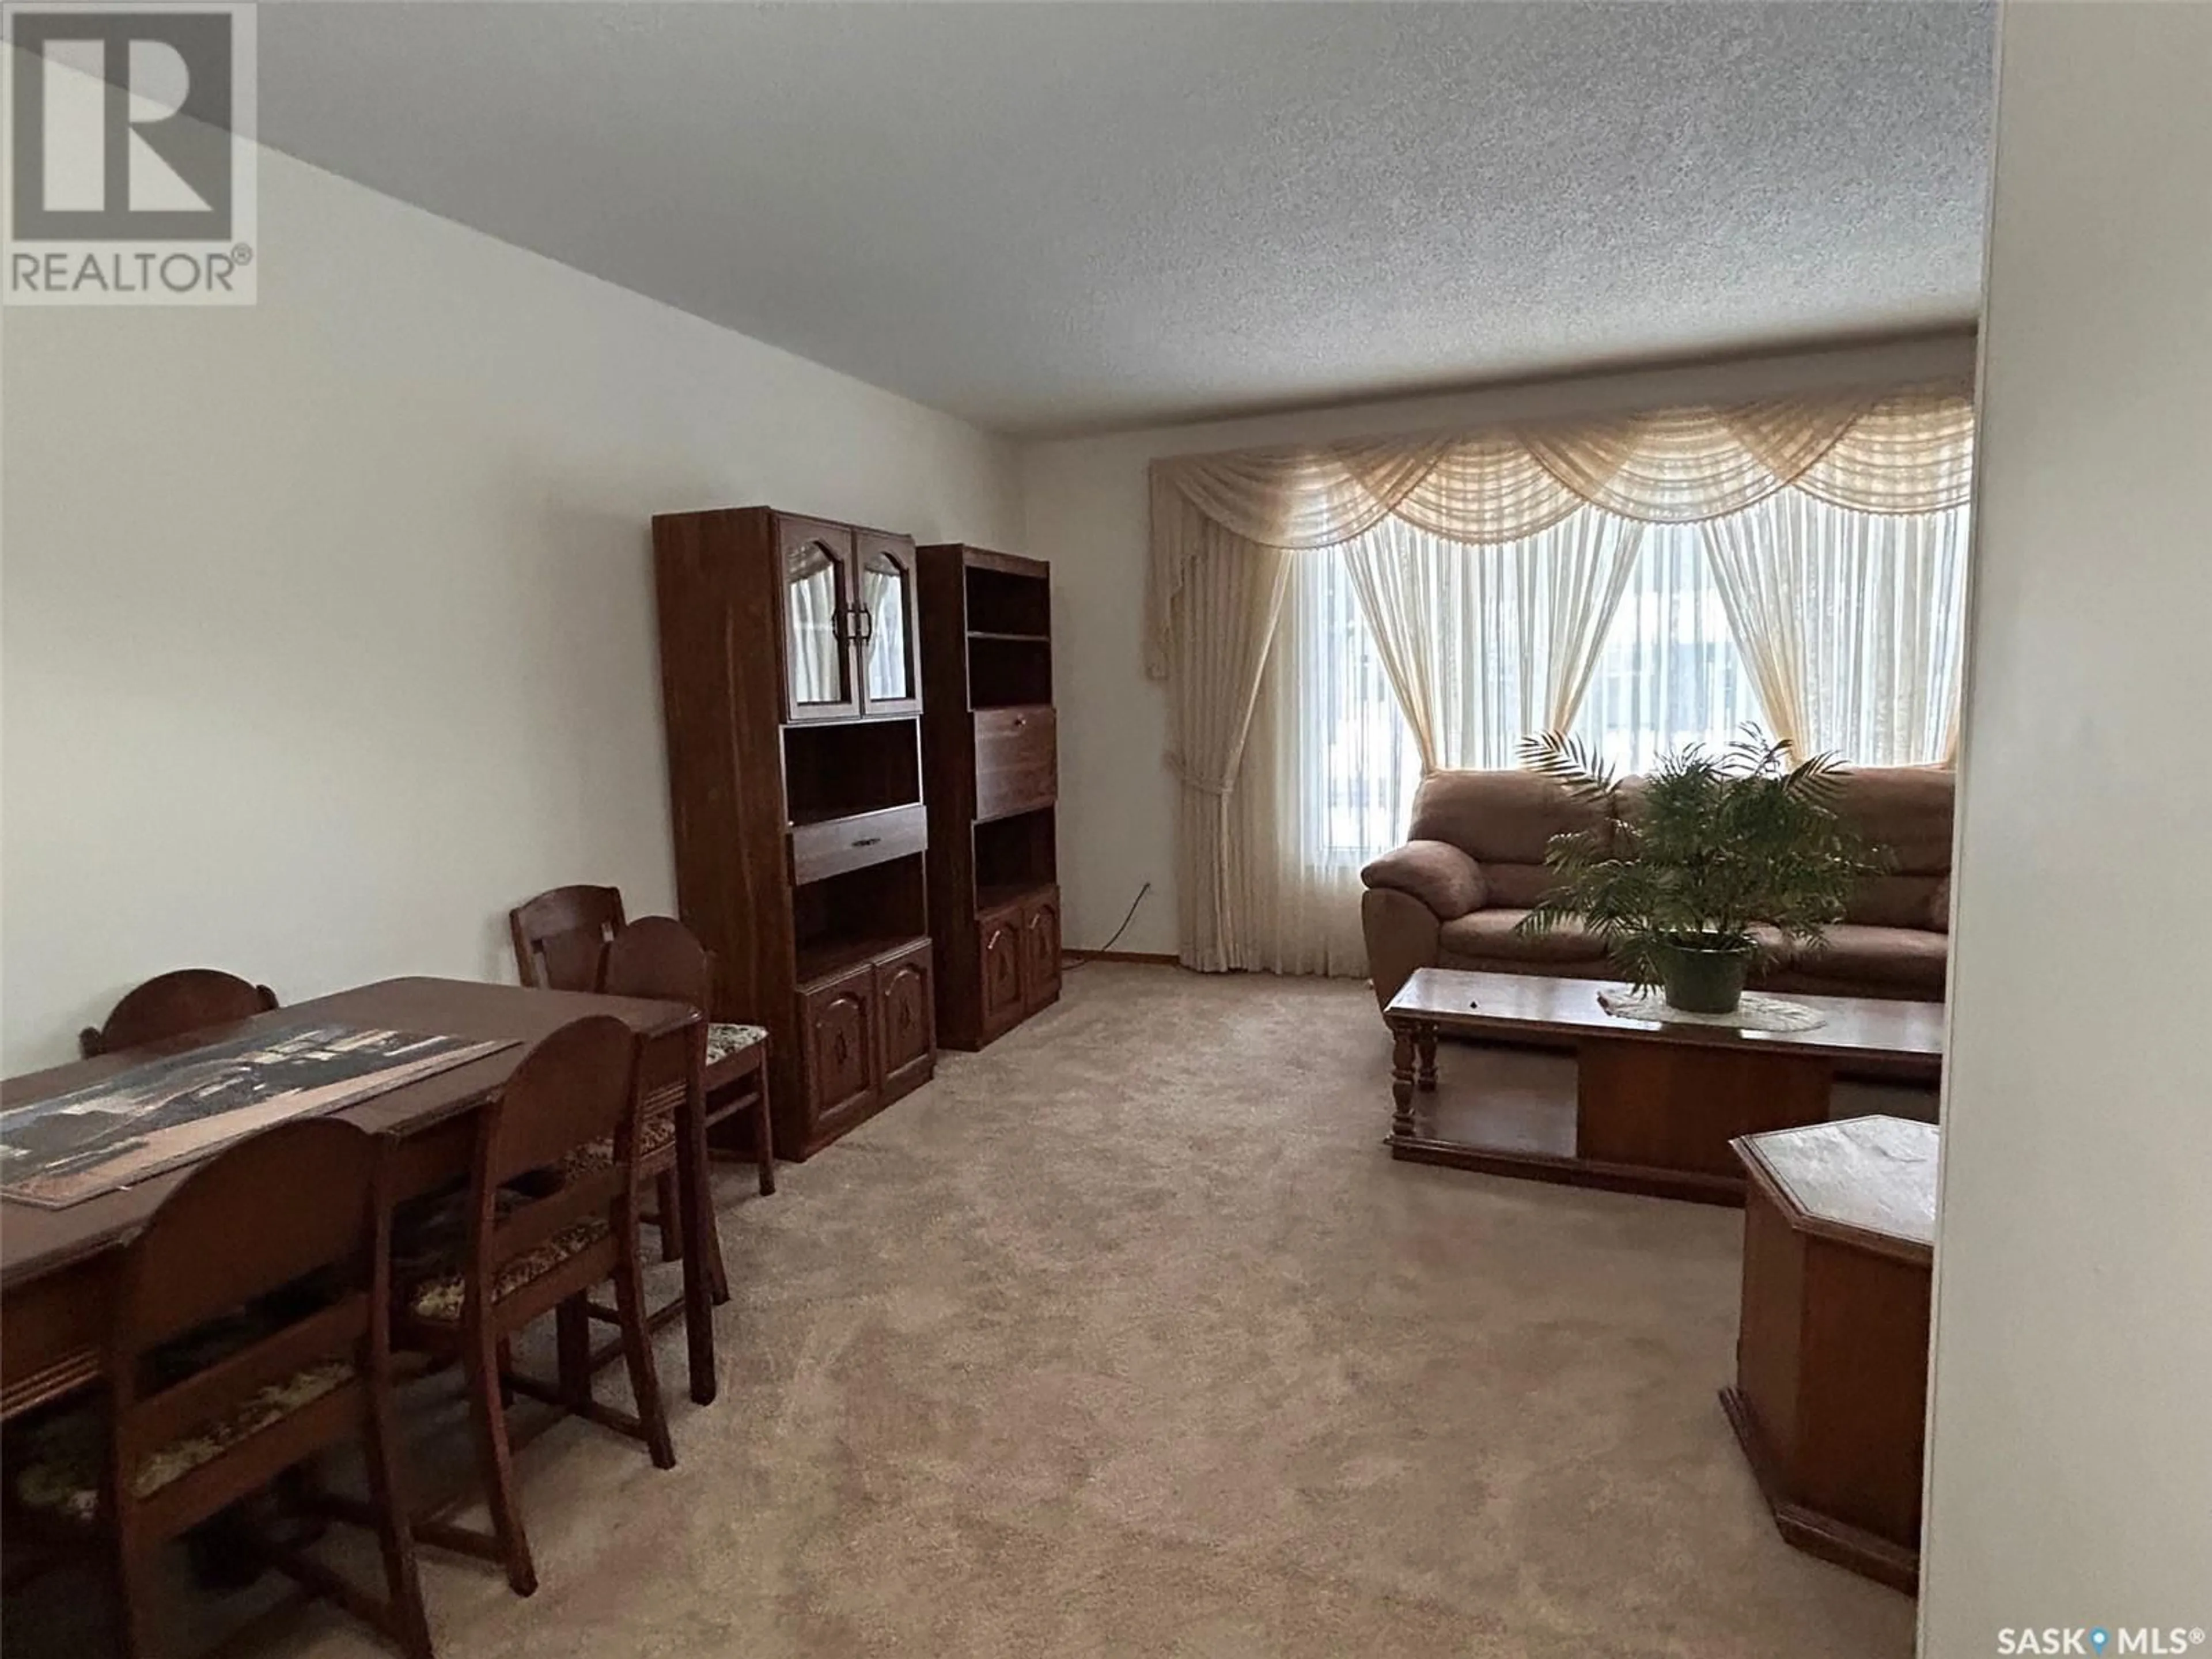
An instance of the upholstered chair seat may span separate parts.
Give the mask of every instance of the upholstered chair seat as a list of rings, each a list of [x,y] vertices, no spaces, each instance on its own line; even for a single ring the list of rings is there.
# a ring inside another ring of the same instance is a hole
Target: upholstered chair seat
[[[134,1494],[142,1501],[335,1390],[355,1376],[353,1365],[341,1359],[308,1366],[265,1385],[221,1417],[157,1449],[141,1462],[131,1481]],[[27,1508],[63,1515],[74,1521],[88,1523],[95,1517],[106,1431],[94,1413],[70,1413],[43,1426],[33,1437],[29,1455],[16,1483],[16,1495]]]
[[[593,1219],[575,1224],[502,1264],[495,1275],[491,1293],[494,1302],[502,1301],[585,1250],[610,1231],[604,1223]],[[404,1295],[404,1305],[416,1318],[444,1324],[458,1323],[465,1301],[465,1275],[458,1268],[411,1284]]]
[[[705,1065],[711,1068],[725,1059],[756,1044],[765,1042],[768,1033],[764,1028],[755,1024],[716,1022],[709,1024]]]

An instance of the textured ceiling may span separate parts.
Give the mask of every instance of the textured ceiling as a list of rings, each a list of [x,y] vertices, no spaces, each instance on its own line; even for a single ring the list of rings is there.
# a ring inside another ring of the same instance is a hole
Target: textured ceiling
[[[1977,309],[1990,118],[1993,9],[1960,0],[1760,4],[1547,0],[1537,4],[318,4],[261,8],[260,128],[271,145],[491,234],[990,427],[1031,434],[1421,388],[1583,363],[1963,320]]]

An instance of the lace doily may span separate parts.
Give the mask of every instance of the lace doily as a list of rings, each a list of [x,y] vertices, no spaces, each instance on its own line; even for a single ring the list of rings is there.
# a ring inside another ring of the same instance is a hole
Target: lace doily
[[[1658,1024],[1683,1024],[1790,1033],[1809,1030],[1826,1024],[1825,1016],[1805,1005],[1747,991],[1735,1011],[1729,1013],[1702,1013],[1677,1009],[1665,1003],[1663,992],[1656,988],[1637,989],[1625,986],[1600,991],[1597,1000],[1607,1013],[1619,1018]]]

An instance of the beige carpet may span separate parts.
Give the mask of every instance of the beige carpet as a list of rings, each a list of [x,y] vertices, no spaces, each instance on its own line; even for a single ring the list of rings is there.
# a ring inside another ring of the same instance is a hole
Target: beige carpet
[[[1095,964],[1072,974],[1064,1004],[979,1056],[946,1055],[937,1081],[755,1200],[744,1170],[719,1176],[737,1303],[724,1311],[725,1389],[712,1408],[677,1408],[678,1469],[659,1474],[635,1446],[567,1424],[523,1455],[524,1499],[544,1588],[517,1601],[490,1570],[425,1556],[433,1620],[445,1659],[604,1659],[611,1655],[1486,1655],[1899,1659],[1911,1651],[1912,1601],[1788,1549],[1774,1534],[1714,1398],[1732,1368],[1741,1216],[1732,1212],[1394,1164],[1378,1143],[1389,1119],[1386,1041],[1364,987]],[[263,1650],[331,1656],[382,1650],[342,1620],[316,1613]],[[661,1372],[681,1399],[680,1336],[669,1334]],[[1482,1060],[1448,1048],[1447,1084]]]

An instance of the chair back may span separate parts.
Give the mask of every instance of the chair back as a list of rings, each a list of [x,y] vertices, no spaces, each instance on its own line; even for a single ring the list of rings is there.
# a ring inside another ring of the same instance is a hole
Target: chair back
[[[93,1058],[119,1049],[144,1045],[204,1028],[241,1020],[279,1006],[271,989],[213,969],[188,969],[163,974],[137,987],[118,1003],[101,1028],[85,1028],[80,1034],[80,1048],[84,1058]]]
[[[623,907],[619,890],[611,886],[569,885],[543,892],[509,912],[511,933],[521,984],[530,988],[589,992],[595,988],[602,950],[624,926]]]
[[[148,1454],[243,1407],[261,1389],[325,1361],[343,1360],[354,1369],[349,1389],[382,1371],[388,1352],[386,1224],[380,1147],[375,1137],[349,1123],[324,1118],[277,1125],[233,1144],[193,1169],[125,1250],[108,1357],[114,1445],[112,1499],[120,1510],[132,1505],[129,1475]],[[182,1379],[149,1377],[149,1357],[162,1346],[223,1316],[251,1309],[246,1344]],[[295,1310],[270,1295],[289,1286],[304,1287]]]
[[[610,1015],[596,1015],[565,1024],[537,1043],[516,1067],[498,1099],[482,1109],[471,1198],[466,1294],[475,1304],[503,1265],[582,1221],[605,1221],[611,1229],[627,1224],[634,1211],[639,1119],[633,1096],[638,1042],[629,1027]],[[550,1190],[542,1181],[508,1186],[508,1182],[559,1166],[568,1155],[611,1139],[612,1165],[574,1174]]]
[[[681,1051],[668,1044],[650,1045],[641,1059],[638,1090],[648,1115],[662,1108],[663,1100],[682,1085],[702,1087],[708,1031],[707,1017],[714,988],[714,958],[687,927],[672,917],[641,918],[623,928],[604,948],[599,975],[599,988],[605,994],[688,1004],[701,1014]],[[681,1072],[674,1055],[684,1055]]]

